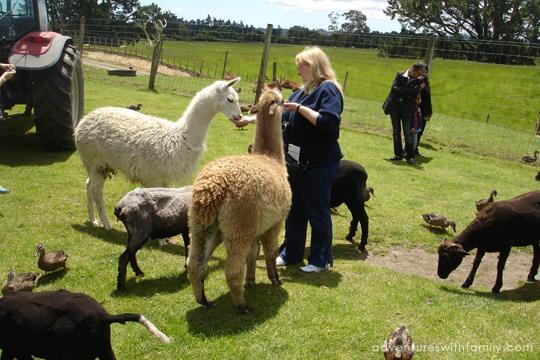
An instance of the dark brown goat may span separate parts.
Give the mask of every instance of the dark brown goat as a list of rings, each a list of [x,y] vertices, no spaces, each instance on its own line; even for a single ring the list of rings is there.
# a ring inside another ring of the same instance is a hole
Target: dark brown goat
[[[64,360],[72,359],[87,360],[98,358],[104,360],[114,360],[115,356],[110,341],[110,327],[111,323],[139,322],[150,332],[162,342],[169,343],[171,340],[142,315],[126,313],[115,315],[109,314],[96,300],[82,293],[74,293],[64,290],[36,293],[24,292],[11,293],[0,299],[0,348],[2,352],[1,360],[21,359],[30,359],[34,356],[42,358]]]
[[[456,237],[455,241],[444,240],[438,251],[439,256],[438,269],[438,274],[440,278],[446,279],[452,271],[460,265],[464,256],[469,255],[468,251],[477,248],[476,254],[471,272],[461,287],[468,288],[472,285],[477,270],[483,257],[486,252],[499,252],[499,257],[497,268],[497,278],[492,290],[495,294],[499,292],[503,284],[502,277],[504,267],[512,246],[532,246],[534,252],[532,264],[527,280],[533,282],[538,270],[540,259],[540,190],[523,194],[508,200],[490,203],[484,207],[473,221]]]
[[[293,92],[296,91],[301,88],[302,84],[286,79],[281,82],[281,87],[285,89],[291,89]]]

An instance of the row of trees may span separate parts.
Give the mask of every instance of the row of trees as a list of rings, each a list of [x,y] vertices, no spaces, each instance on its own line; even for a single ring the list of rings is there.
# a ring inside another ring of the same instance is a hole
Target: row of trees
[[[445,1],[389,0],[385,12],[388,16],[398,19],[402,25],[401,33],[382,33],[370,30],[366,24],[367,18],[360,10],[350,10],[341,14],[333,12],[328,15],[330,23],[328,31],[314,30],[299,26],[293,26],[287,30],[277,27],[273,33],[273,42],[295,44],[310,44],[379,49],[380,56],[422,57],[425,50],[425,37],[435,35],[439,40],[436,52],[438,57],[510,64],[534,64],[535,58],[540,57],[540,43],[538,38],[540,25],[540,0],[473,0],[463,1],[455,0]],[[96,1],[49,0],[48,5],[53,22],[59,28],[66,24],[73,24],[84,15],[89,22],[87,35],[91,36],[93,32],[106,33],[123,40],[134,41],[141,36],[137,26],[138,22],[164,18],[168,23],[164,35],[179,40],[226,41],[263,41],[265,30],[233,21],[218,19],[208,16],[204,19],[189,20],[181,18],[168,11],[164,11],[155,4],[141,6],[138,0]],[[90,19],[99,19],[99,24],[92,28]],[[501,40],[515,43],[500,43]]]

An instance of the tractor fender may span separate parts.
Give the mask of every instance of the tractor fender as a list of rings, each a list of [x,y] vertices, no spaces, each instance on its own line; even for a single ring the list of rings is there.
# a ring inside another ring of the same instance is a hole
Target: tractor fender
[[[28,70],[41,70],[49,68],[58,62],[62,57],[65,45],[73,42],[71,38],[54,32],[30,32],[15,43],[10,52],[9,58],[9,62],[15,65],[17,69]]]

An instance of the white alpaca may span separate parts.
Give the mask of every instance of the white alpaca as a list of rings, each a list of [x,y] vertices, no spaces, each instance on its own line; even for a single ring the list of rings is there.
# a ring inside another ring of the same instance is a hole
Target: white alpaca
[[[103,193],[105,178],[117,172],[121,172],[131,181],[140,183],[146,187],[167,187],[170,183],[183,181],[193,174],[205,148],[204,143],[211,120],[218,112],[222,112],[230,119],[238,120],[242,117],[238,101],[238,95],[233,87],[241,78],[237,78],[229,81],[217,81],[197,93],[180,119],[174,122],[150,116],[125,108],[105,107],[94,110],[82,119],[75,130],[75,141],[81,160],[87,171],[88,177],[86,185],[88,218],[92,224],[98,225],[93,209],[95,204],[103,226],[107,229],[111,228],[104,206]]]

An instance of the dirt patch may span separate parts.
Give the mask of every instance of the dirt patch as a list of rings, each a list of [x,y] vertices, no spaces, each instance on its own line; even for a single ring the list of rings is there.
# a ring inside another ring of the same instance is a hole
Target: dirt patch
[[[95,60],[111,64],[128,68],[130,67],[140,72],[150,73],[151,62],[147,60],[138,58],[120,55],[105,53],[106,52],[84,50],[83,55],[83,60],[86,59]],[[160,64],[158,68],[158,73],[166,75],[187,77],[192,76],[189,72],[171,68]]]
[[[450,274],[449,279],[443,280],[438,278],[437,274],[438,254],[434,254],[428,253],[421,249],[408,249],[397,247],[394,248],[385,256],[369,254],[365,260],[369,263],[379,266],[385,267],[401,273],[413,274],[432,279],[436,279],[442,282],[449,282],[461,285],[467,277],[471,269],[474,258],[474,254],[470,256],[466,256],[460,266]],[[513,250],[507,260],[503,276],[503,290],[518,288],[526,279],[530,269],[533,255],[524,252]],[[497,271],[498,253],[486,253],[476,274],[474,282],[471,288],[480,288],[491,289],[495,282]]]

